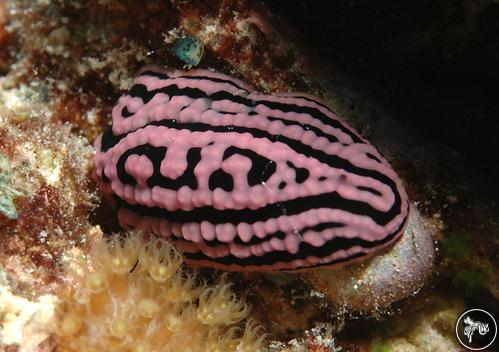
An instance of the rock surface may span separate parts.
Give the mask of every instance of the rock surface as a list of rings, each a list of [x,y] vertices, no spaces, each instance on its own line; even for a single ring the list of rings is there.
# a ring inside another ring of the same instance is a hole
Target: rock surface
[[[391,1],[376,10],[357,1],[337,3],[338,21],[332,21],[336,35],[321,34],[333,39],[318,56],[319,43],[299,34],[300,21],[275,15],[281,11],[248,0],[203,2],[193,1],[129,1],[59,2],[21,0],[0,3],[0,106],[1,204],[8,204],[9,211],[0,211],[0,347],[8,351],[56,351],[58,344],[53,311],[63,289],[71,285],[65,270],[71,263],[70,252],[75,250],[85,256],[96,239],[119,229],[111,203],[100,197],[90,177],[93,140],[109,122],[110,111],[117,98],[128,89],[138,68],[150,63],[181,68],[183,64],[171,51],[176,39],[186,34],[200,39],[205,51],[197,67],[214,69],[241,78],[259,90],[270,92],[304,91],[322,97],[383,153],[404,180],[411,202],[413,220],[397,250],[339,271],[272,275],[253,273],[228,275],[234,289],[251,307],[250,316],[266,328],[270,351],[397,350],[458,350],[453,334],[455,319],[465,308],[478,305],[498,314],[499,279],[496,275],[499,257],[497,203],[493,203],[495,168],[483,165],[483,153],[473,160],[479,138],[473,138],[474,125],[465,116],[486,116],[487,110],[472,110],[477,106],[491,106],[486,94],[446,97],[456,108],[439,103],[439,93],[450,91],[461,74],[439,76],[450,85],[412,85],[413,100],[399,94],[394,101],[386,97],[377,76],[387,72],[380,65],[371,65],[376,48],[355,44],[369,32],[372,44],[402,29],[411,35],[389,41],[383,52],[391,67],[401,68],[394,77],[404,77],[405,58],[413,58],[407,72],[419,67],[417,57],[450,57],[463,60],[468,84],[483,91],[485,86],[470,79],[484,77],[492,81],[497,75],[493,65],[475,65],[498,52],[493,22],[498,19],[495,1],[437,2],[442,11],[425,11],[424,1],[415,1],[406,7],[417,11],[413,22],[392,20],[407,13]],[[200,269],[199,278],[213,283],[220,273]],[[482,127],[477,133],[487,144],[494,139]],[[439,42],[431,33],[446,39],[442,52],[435,49]],[[349,58],[367,58],[365,66]],[[397,278],[385,286],[388,273]],[[433,239],[438,243],[438,252],[432,253]],[[457,132],[459,143],[448,143]],[[459,116],[460,124],[453,124],[452,116]],[[422,95],[426,104],[415,104]],[[467,140],[475,149],[465,149]],[[465,125],[466,135],[457,127]],[[406,272],[414,274],[408,282]]]

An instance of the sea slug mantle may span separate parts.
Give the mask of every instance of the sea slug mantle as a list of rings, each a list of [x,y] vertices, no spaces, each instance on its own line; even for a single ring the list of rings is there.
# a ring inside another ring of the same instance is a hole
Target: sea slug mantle
[[[147,66],[140,72],[128,94],[120,98],[112,113],[112,125],[96,139],[95,176],[103,190],[114,195],[119,207],[118,216],[121,226],[128,228],[140,228],[171,239],[184,254],[188,263],[232,270],[290,270],[339,265],[367,257],[392,243],[402,235],[408,217],[409,203],[402,182],[381,154],[319,99],[305,94],[289,94],[269,95],[256,92],[243,82],[223,74],[206,70],[184,71]]]

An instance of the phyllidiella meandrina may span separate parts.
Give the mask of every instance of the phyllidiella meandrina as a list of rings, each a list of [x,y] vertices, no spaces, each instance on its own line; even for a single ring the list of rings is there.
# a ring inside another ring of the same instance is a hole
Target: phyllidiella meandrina
[[[220,73],[204,70],[185,71],[147,67],[138,76],[128,94],[120,98],[112,113],[112,126],[96,139],[95,175],[104,190],[113,194],[119,206],[118,218],[122,227],[143,229],[171,239],[184,254],[188,262],[231,270],[291,270],[335,265],[366,257],[394,242],[403,233],[409,210],[407,195],[399,178],[380,153],[323,103],[313,96],[295,94],[269,95],[255,92],[243,82]]]

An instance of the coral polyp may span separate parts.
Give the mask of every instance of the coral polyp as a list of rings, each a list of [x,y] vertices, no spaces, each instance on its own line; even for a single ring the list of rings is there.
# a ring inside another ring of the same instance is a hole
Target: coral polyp
[[[61,295],[61,302],[57,309],[58,323],[57,334],[61,351],[185,351],[260,351],[264,336],[257,325],[251,321],[241,326],[237,324],[246,318],[249,312],[248,306],[235,295],[224,277],[217,284],[209,287],[199,283],[193,274],[182,269],[182,256],[164,239],[145,239],[139,232],[124,236],[114,235],[106,240],[102,239],[94,243],[90,256],[79,255],[73,260],[69,270],[72,283]]]
[[[150,241],[143,246],[141,255],[142,263],[141,268],[147,271],[152,278],[157,282],[164,282],[170,279],[175,273],[182,261],[181,255],[170,246],[160,239]]]
[[[246,317],[248,313],[248,307],[237,299],[234,293],[230,292],[230,284],[227,283],[205,289],[201,294],[199,298],[199,305],[197,313],[198,318],[205,324],[214,325],[219,325],[223,324],[227,325],[235,323]]]

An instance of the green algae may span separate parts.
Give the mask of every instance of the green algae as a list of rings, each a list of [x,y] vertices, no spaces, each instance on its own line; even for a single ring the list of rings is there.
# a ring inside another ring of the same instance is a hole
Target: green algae
[[[491,277],[489,272],[482,268],[478,267],[472,267],[468,268],[462,269],[456,272],[452,279],[452,283],[454,287],[458,289],[463,293],[465,297],[472,297],[476,295],[480,290],[487,289],[489,285]]]
[[[470,234],[464,231],[458,231],[447,234],[441,241],[441,247],[444,259],[454,267],[452,271],[452,286],[463,294],[464,297],[474,297],[479,294],[481,290],[490,290],[493,279],[493,266],[488,257],[479,255],[478,250],[474,243]]]
[[[16,197],[22,195],[22,193],[16,190],[13,183],[12,171],[9,158],[2,154],[0,154],[0,212],[9,219],[14,220],[18,218],[18,213],[13,200]]]
[[[373,331],[371,335],[373,337],[377,337],[388,338],[402,334],[410,325],[404,318],[395,316],[379,323]]]
[[[454,232],[448,234],[442,238],[441,243],[441,247],[443,254],[445,258],[451,261],[460,261],[464,260],[468,258],[472,255],[472,246],[473,244],[469,235],[465,232]]]
[[[384,341],[386,340],[374,339],[371,345],[371,351],[374,352],[392,352],[393,350],[389,343],[390,342]]]

